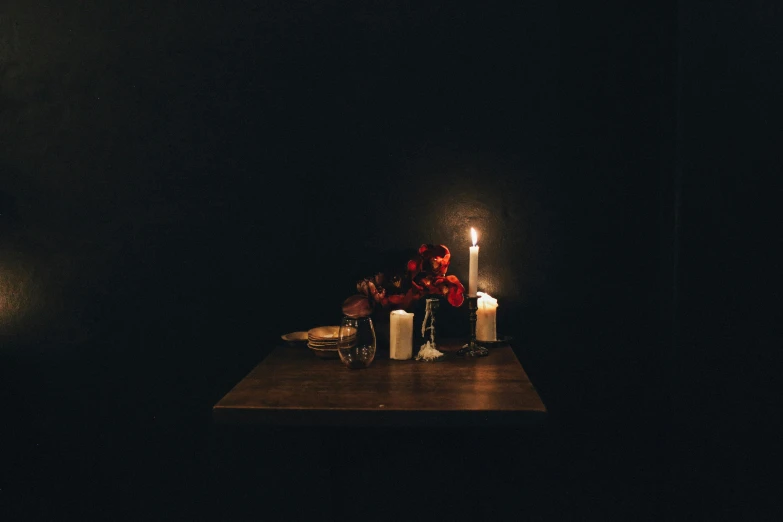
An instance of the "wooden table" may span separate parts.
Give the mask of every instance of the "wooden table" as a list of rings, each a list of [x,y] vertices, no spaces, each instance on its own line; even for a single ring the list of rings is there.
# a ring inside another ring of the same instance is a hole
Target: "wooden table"
[[[465,341],[453,340],[439,343],[439,349],[447,352],[442,361],[434,362],[389,360],[387,354],[378,354],[369,368],[358,370],[347,369],[339,359],[319,359],[306,347],[282,346],[275,349],[213,407],[213,418],[216,423],[285,426],[453,426],[516,425],[540,422],[544,419],[546,408],[510,346],[504,345],[491,348],[488,357],[464,358],[453,354]]]

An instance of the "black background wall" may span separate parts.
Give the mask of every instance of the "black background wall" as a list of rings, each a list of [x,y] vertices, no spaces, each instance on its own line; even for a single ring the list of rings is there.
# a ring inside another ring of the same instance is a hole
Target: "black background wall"
[[[768,111],[777,95],[780,9],[765,1],[738,7],[669,2],[608,8],[567,2],[488,3],[386,2],[161,3],[145,2],[9,2],[0,7],[0,330],[5,415],[2,499],[14,519],[126,518],[219,519],[208,499],[217,486],[210,475],[211,406],[258,362],[283,333],[338,321],[341,301],[389,255],[428,242],[448,244],[453,254],[452,272],[466,281],[470,226],[481,231],[481,287],[501,300],[498,320],[551,412],[545,458],[529,471],[548,477],[546,502],[521,490],[509,507],[519,513],[599,519],[618,514],[653,520],[710,508],[736,514],[747,508],[744,490],[752,481],[742,456],[727,452],[737,424],[713,425],[723,412],[711,391],[725,373],[693,380],[733,353],[734,342],[780,347],[780,333],[767,333],[773,315],[753,304],[767,283],[739,251],[762,258],[771,241],[753,227],[772,218],[754,199],[779,164]],[[447,334],[460,335],[464,310],[451,310],[443,325]],[[756,488],[755,507],[768,498]]]
[[[780,512],[779,496],[773,492],[774,464],[781,456],[768,422],[780,411],[780,394],[775,389],[775,357],[783,343],[779,310],[781,251],[780,237],[781,155],[780,151],[781,89],[780,53],[783,46],[781,31],[781,5],[771,2],[729,3],[684,2],[680,4],[679,33],[680,63],[679,165],[676,175],[678,198],[675,328],[676,349],[673,440],[677,449],[673,476],[677,478],[676,498],[695,516],[771,519]]]

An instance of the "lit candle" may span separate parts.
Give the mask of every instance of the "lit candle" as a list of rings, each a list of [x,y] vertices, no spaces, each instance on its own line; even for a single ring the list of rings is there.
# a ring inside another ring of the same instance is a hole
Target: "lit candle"
[[[476,313],[476,339],[479,341],[497,341],[496,324],[496,317],[497,299],[491,297],[490,295],[483,292],[478,292],[477,308]]]
[[[473,297],[477,296],[478,259],[479,247],[476,245],[477,241],[477,234],[474,228],[471,227],[471,233],[473,245],[470,249],[469,276],[468,296]]]
[[[390,313],[390,359],[405,360],[412,358],[413,328],[413,313],[409,313],[403,310],[395,310]]]

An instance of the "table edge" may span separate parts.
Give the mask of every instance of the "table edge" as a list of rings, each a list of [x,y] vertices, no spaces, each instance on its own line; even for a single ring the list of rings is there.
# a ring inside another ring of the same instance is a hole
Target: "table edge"
[[[433,410],[427,411],[355,409],[290,409],[225,407],[218,404],[212,408],[212,420],[217,424],[280,426],[383,426],[394,427],[409,426],[413,427],[422,426],[494,426],[543,424],[548,414],[545,405],[539,410],[484,410],[480,411],[468,410]]]

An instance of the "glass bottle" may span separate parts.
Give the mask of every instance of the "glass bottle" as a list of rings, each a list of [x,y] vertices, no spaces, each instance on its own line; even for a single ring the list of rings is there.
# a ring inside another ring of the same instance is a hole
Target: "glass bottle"
[[[370,316],[364,316],[358,317],[346,315],[342,319],[338,333],[337,350],[340,358],[347,367],[353,369],[359,369],[368,367],[374,359],[376,351],[376,337],[373,322]]]

